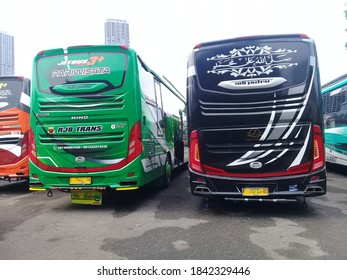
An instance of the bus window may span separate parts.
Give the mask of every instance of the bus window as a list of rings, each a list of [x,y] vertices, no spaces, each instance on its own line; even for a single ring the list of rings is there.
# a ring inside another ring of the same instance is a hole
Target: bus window
[[[162,108],[162,99],[161,88],[160,84],[156,79],[155,81],[155,88],[157,104],[157,118],[158,126],[157,135],[159,136],[163,136],[163,134],[162,130],[165,130],[165,125],[164,116]]]

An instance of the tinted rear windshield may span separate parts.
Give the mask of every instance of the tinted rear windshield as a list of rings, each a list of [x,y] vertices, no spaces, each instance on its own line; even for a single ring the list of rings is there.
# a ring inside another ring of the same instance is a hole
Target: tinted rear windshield
[[[241,85],[248,83],[267,83],[271,77],[278,83],[278,88],[289,87],[303,83],[307,79],[310,61],[310,44],[303,41],[297,41],[293,42],[287,41],[264,41],[243,41],[222,45],[209,47],[198,51],[195,58],[197,75],[202,88],[208,90],[230,92],[237,90],[248,88]]]
[[[55,86],[83,83],[104,83],[108,85],[107,89],[121,88],[124,82],[128,64],[128,56],[123,53],[99,52],[86,52],[84,53],[77,53],[51,56],[40,58],[37,63],[37,79],[40,92],[53,93]]]
[[[1,111],[19,106],[22,90],[23,85],[23,81],[20,79],[16,79],[10,78],[12,79],[0,79],[0,111]]]

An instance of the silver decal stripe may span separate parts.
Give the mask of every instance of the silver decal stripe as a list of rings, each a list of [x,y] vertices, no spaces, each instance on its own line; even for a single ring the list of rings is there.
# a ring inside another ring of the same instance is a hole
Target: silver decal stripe
[[[150,159],[149,158],[141,160],[142,166],[145,172],[147,173],[156,169],[164,165],[166,157],[166,154],[163,154],[154,156]]]
[[[51,161],[54,165],[56,167],[57,167],[59,166],[55,163],[51,157],[38,157],[38,159],[47,159]]]
[[[274,150],[270,150],[270,151],[266,153],[262,156],[256,157],[258,158],[253,158],[247,161],[243,160],[248,158],[256,151],[249,151],[240,158],[229,164],[226,166],[234,166],[246,164],[246,163],[251,162],[264,157],[271,153]],[[271,114],[268,124],[262,136],[259,140],[260,141],[264,141],[269,133],[272,127],[272,126],[276,113],[275,111],[272,111]],[[253,146],[256,147],[257,147],[257,145]],[[264,152],[266,151],[262,151],[260,152]]]
[[[311,127],[310,127],[305,140],[304,144],[301,149],[299,153],[295,159],[292,163],[289,168],[296,166],[300,164],[304,154],[307,148],[309,137],[310,139],[310,135]]]
[[[114,159],[97,159],[91,158],[87,158],[85,159],[91,162],[99,163],[104,164],[116,164],[122,161],[123,159],[124,161],[124,158]]]
[[[293,95],[303,93],[305,88],[305,84],[302,85],[290,88],[288,92],[288,95]]]
[[[288,153],[286,152],[290,149],[286,149],[281,152],[281,153],[271,160],[265,163],[265,164],[269,164],[275,161],[280,158],[286,153]]]
[[[283,139],[287,139],[292,131],[296,126],[302,115],[306,107],[306,105],[308,101],[310,94],[308,94],[307,93],[306,98],[303,104],[304,106],[300,109],[299,113],[296,118],[287,132],[284,136]],[[310,85],[308,91],[308,93],[311,93],[311,91],[315,75],[315,68],[314,66],[313,73],[311,78]]]
[[[302,126],[301,126],[297,134],[295,135],[295,139],[297,139],[298,138],[300,133],[302,129]]]
[[[276,113],[277,112],[273,111],[271,113],[270,119],[266,128],[261,138],[260,137],[260,141],[264,141],[268,135],[272,127],[273,123]]]
[[[227,166],[233,166],[242,165],[256,161],[267,156],[273,152],[275,150],[268,150],[268,151],[259,156],[258,157],[247,160],[241,161],[241,159],[235,160],[235,161],[228,164]]]
[[[281,137],[286,130],[288,126],[284,126],[280,125],[282,126],[275,126],[272,131],[270,135],[269,136],[266,140],[277,140],[281,139]]]

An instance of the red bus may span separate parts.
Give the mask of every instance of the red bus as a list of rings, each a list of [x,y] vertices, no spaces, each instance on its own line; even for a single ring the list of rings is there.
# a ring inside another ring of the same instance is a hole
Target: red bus
[[[21,180],[28,179],[29,174],[28,159],[28,140],[30,97],[30,79],[18,76],[2,76],[0,79],[0,179],[7,180]]]

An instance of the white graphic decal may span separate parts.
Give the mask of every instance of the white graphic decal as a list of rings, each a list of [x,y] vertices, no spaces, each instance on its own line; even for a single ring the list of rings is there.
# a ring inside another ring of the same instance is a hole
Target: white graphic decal
[[[9,144],[3,143],[5,144],[0,144],[0,149],[7,150],[5,151],[9,152],[18,157],[22,154],[22,149],[20,145],[16,144]],[[0,139],[1,139],[4,141],[16,141],[18,142],[20,138],[23,138],[23,135],[19,132],[21,131],[11,131],[11,134],[6,134],[0,135]]]
[[[268,88],[277,86],[287,81],[287,80],[281,77],[277,77],[273,78],[267,78],[247,79],[235,80],[223,81],[218,84],[218,86],[228,89],[233,89],[231,90],[240,89],[249,89],[264,88]]]
[[[21,103],[29,107],[30,107],[30,96],[27,94],[23,92],[21,94],[20,101]]]
[[[110,74],[111,72],[109,67],[96,67],[94,68],[87,68],[71,69],[57,70],[53,70],[51,77],[59,77],[74,76],[78,76],[97,75]]]
[[[0,109],[5,107],[9,105],[9,103],[5,102],[0,102]]]
[[[0,149],[2,149],[13,154],[18,157],[21,155],[21,147],[17,145],[13,144],[0,144]]]
[[[230,73],[231,76],[238,77],[256,77],[263,74],[269,75],[275,68],[282,69],[286,69],[290,67],[297,66],[297,63],[291,62],[292,58],[288,55],[297,52],[297,50],[290,50],[285,48],[276,50],[272,50],[272,48],[268,46],[262,46],[264,47],[250,45],[239,49],[234,49],[230,51],[230,54],[220,54],[207,59],[207,61],[216,61],[216,63],[211,70],[206,71],[209,73],[220,74]]]
[[[12,94],[11,90],[7,89],[5,90],[0,90],[0,98],[3,99],[7,99],[8,96],[12,96]]]

